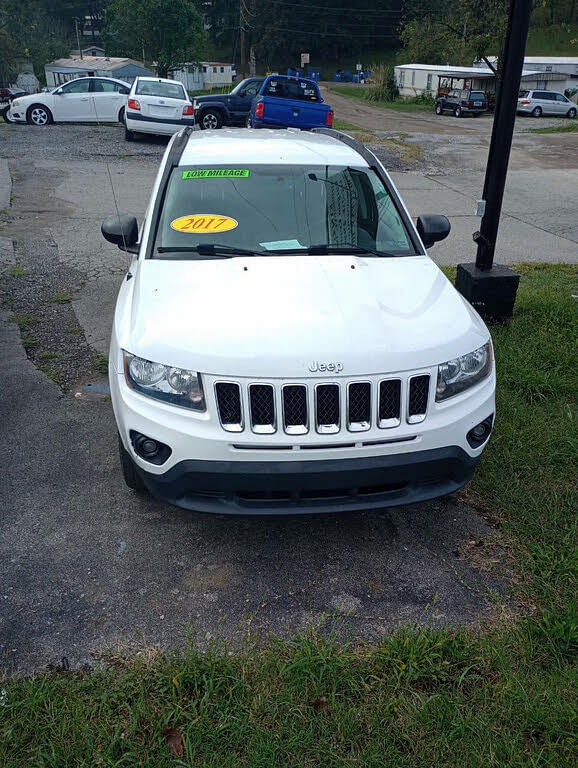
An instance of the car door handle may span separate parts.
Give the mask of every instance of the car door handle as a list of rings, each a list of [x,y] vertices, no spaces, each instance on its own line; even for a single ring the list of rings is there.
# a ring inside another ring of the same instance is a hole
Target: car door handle
[[[89,99],[89,97],[83,97],[79,100],[82,101],[88,101]]]

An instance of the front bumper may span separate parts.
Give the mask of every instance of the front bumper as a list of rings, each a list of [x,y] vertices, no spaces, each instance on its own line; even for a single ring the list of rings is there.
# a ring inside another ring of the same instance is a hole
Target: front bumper
[[[195,122],[193,117],[167,121],[161,118],[147,117],[137,113],[132,113],[125,112],[125,123],[128,130],[136,132],[147,133],[162,135],[171,135],[178,132],[185,126],[194,126]]]
[[[241,432],[227,432],[220,426],[214,384],[220,377],[203,374],[207,411],[197,413],[149,398],[129,388],[122,373],[114,369],[118,348],[111,348],[109,371],[112,402],[119,433],[123,444],[152,494],[177,506],[198,511],[240,514],[289,514],[371,509],[423,501],[451,493],[469,481],[486,443],[473,448],[465,437],[472,428],[495,413],[495,369],[483,382],[443,403],[433,401],[434,369],[425,369],[432,377],[432,396],[426,419],[420,423],[410,423],[404,418],[394,429],[381,429],[375,424],[365,433],[351,433],[344,428],[339,434],[318,434],[313,428],[305,435],[287,435],[281,428],[274,434],[256,435],[248,428]],[[170,456],[158,465],[145,460],[135,451],[131,437],[133,431],[170,447]],[[309,388],[315,385],[314,376],[308,383]]]
[[[442,448],[405,454],[316,461],[265,461],[261,462],[185,460],[175,465],[163,475],[152,474],[137,468],[151,495],[185,509],[212,513],[266,515],[309,514],[368,510],[424,501],[452,493],[471,479],[480,457],[470,457],[457,445]]]
[[[11,105],[7,110],[7,114],[10,121],[15,122],[26,122],[26,109],[22,108],[18,108],[14,109]]]

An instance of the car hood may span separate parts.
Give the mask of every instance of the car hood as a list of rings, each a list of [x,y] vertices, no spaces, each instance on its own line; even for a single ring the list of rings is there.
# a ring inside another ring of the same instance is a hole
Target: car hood
[[[344,375],[366,375],[408,370],[434,365],[477,348],[487,341],[489,333],[479,317],[428,257],[372,258],[337,256],[272,256],[264,257],[183,261],[141,260],[132,285],[132,300],[127,304],[119,340],[122,348],[147,359],[216,375],[294,378],[309,375],[312,362],[341,363]]]
[[[34,103],[48,105],[53,99],[52,93],[37,93],[37,94],[18,96],[12,102],[12,106],[14,106],[14,102],[17,101],[17,107],[29,106]]]

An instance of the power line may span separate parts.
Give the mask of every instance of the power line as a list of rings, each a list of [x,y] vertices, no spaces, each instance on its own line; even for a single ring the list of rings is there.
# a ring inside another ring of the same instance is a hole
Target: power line
[[[288,2],[285,0],[269,0],[269,3],[278,5],[302,8],[304,11],[312,8],[326,11],[327,12],[354,12],[360,14],[374,14],[378,15],[383,14],[396,14],[400,15],[404,13],[403,9],[370,9],[348,8],[314,5],[303,3],[296,3]]]

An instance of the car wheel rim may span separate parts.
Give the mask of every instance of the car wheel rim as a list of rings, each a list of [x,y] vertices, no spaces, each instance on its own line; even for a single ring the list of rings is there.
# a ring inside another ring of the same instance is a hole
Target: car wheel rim
[[[47,123],[48,119],[47,113],[43,110],[39,109],[34,109],[31,114],[32,120],[36,125],[44,125]]]
[[[203,122],[203,127],[210,129],[216,129],[218,124],[216,116],[212,114],[204,115]]]

